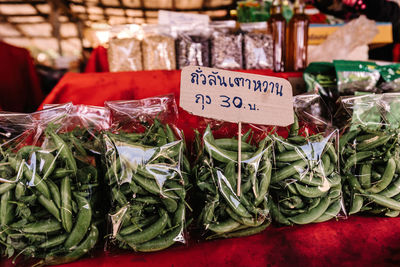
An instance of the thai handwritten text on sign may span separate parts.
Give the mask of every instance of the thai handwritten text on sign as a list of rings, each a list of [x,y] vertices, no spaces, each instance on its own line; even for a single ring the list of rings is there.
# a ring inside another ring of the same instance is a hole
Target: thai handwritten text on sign
[[[190,66],[182,69],[181,80],[181,85],[180,106],[184,109],[193,114],[205,117],[232,122],[242,122],[267,125],[287,126],[293,123],[293,111],[292,88],[290,84],[287,80],[281,78],[229,71],[217,69],[201,67]]]

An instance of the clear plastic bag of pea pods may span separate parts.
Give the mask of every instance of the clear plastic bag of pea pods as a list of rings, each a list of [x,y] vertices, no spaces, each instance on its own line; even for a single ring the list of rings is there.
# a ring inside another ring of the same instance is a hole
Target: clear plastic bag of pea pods
[[[110,131],[104,133],[103,140],[105,163],[107,167],[106,182],[110,188],[111,202],[111,210],[108,215],[109,223],[109,237],[107,241],[107,249],[112,250],[116,248],[145,252],[163,250],[177,243],[185,243],[186,211],[186,192],[190,188],[189,179],[190,168],[188,160],[185,155],[185,145],[182,133],[175,125],[177,117],[177,108],[173,95],[168,95],[140,100],[126,101],[114,101],[106,102],[106,106],[111,110],[112,126]]]
[[[348,123],[341,128],[341,135],[339,147],[342,176],[344,180],[343,190],[345,195],[346,205],[350,215],[357,214],[365,214],[379,216],[398,217],[400,213],[400,154],[399,131],[400,119],[399,115],[400,107],[400,93],[388,93],[377,95],[369,94],[352,97],[342,97],[341,102],[342,108],[341,119]]]
[[[246,124],[243,125],[240,148],[241,160],[239,165],[238,125],[229,123],[222,123],[206,119],[205,128],[199,127],[196,132],[193,152],[196,157],[193,173],[197,188],[195,192],[198,207],[194,208],[201,213],[194,216],[198,218],[197,223],[201,238],[211,239],[218,238],[226,238],[246,236],[256,234],[267,228],[271,222],[269,214],[268,201],[268,191],[271,177],[272,165],[272,139],[268,137],[266,132],[257,127]]]
[[[319,95],[313,94],[305,94],[294,97],[295,122],[287,128],[285,132],[273,135],[274,143],[274,161],[270,189],[270,211],[273,221],[281,225],[287,225],[317,223],[346,217],[343,200],[337,150],[338,140],[338,130],[331,126],[331,123],[320,116],[323,104]]]
[[[100,163],[100,141],[98,132],[108,125],[107,109],[91,111],[89,107],[67,104],[56,106],[27,115],[29,124],[11,124],[14,114],[0,114],[1,133],[11,136],[0,145],[1,158],[0,167],[0,228],[0,245],[3,255],[18,263],[33,262],[36,266],[59,264],[74,261],[90,253],[99,240],[99,227],[103,218],[100,212],[98,202],[100,171],[98,167]],[[19,134],[11,129],[20,129]]]

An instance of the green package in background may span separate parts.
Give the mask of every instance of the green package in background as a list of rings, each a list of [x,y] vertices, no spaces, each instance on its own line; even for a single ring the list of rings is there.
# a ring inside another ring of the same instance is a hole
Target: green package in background
[[[355,92],[355,95],[358,96],[354,101],[353,111],[350,131],[355,130],[360,126],[365,126],[371,129],[378,129],[381,124],[381,115],[379,110],[378,103],[379,95],[372,94],[364,92]]]
[[[393,92],[400,91],[400,64],[389,64],[391,65],[378,66],[378,69],[382,78],[383,82],[381,83],[379,87],[382,91],[387,92]]]
[[[314,92],[319,94],[327,105],[332,114],[335,113],[336,107],[336,102],[339,96],[336,80],[336,74],[335,69],[333,63],[329,62],[311,62],[305,70],[303,74],[303,78],[306,84],[307,92]]]
[[[379,80],[380,76],[377,63],[372,62],[354,61],[338,60],[334,60],[333,63],[335,67],[337,77],[337,81],[338,89],[340,94],[353,94],[357,91],[370,92],[375,92],[377,83]]]

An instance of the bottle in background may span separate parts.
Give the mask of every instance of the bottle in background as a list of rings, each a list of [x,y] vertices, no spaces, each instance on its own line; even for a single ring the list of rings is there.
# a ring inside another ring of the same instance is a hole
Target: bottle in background
[[[274,0],[271,10],[271,16],[269,20],[269,26],[271,30],[273,38],[273,68],[275,72],[285,72],[285,58],[286,54],[285,50],[286,42],[286,21],[282,14],[282,5],[280,0]]]
[[[307,53],[308,33],[309,21],[308,17],[304,13],[304,3],[300,0],[296,0],[294,8],[294,15],[290,21],[288,28],[287,56],[287,60],[286,71],[300,71],[304,70],[307,66]]]

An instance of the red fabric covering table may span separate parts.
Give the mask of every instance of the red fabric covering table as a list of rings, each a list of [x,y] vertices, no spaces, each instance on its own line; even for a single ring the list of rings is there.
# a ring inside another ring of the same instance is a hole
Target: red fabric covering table
[[[262,233],[250,237],[200,242],[190,241],[189,246],[177,246],[157,253],[143,254],[126,253],[118,255],[110,255],[104,252],[98,251],[96,257],[84,259],[67,265],[73,267],[96,266],[244,266],[383,266],[400,266],[400,218],[381,218],[353,216],[346,220],[299,226],[279,228],[272,226]],[[62,103],[70,101],[76,104],[102,105],[105,100],[138,99],[162,94],[173,93],[179,98],[180,71],[154,71],[152,72],[140,72],[85,74],[67,74],[59,83],[43,103]],[[191,127],[196,126],[196,117],[181,112],[181,123],[189,132]],[[252,71],[253,73],[280,76],[285,78],[302,75],[298,73],[275,74],[268,71]]]
[[[35,110],[44,98],[32,59],[28,50],[23,48],[19,48],[0,41],[0,109],[7,111],[18,112],[30,112]]]

